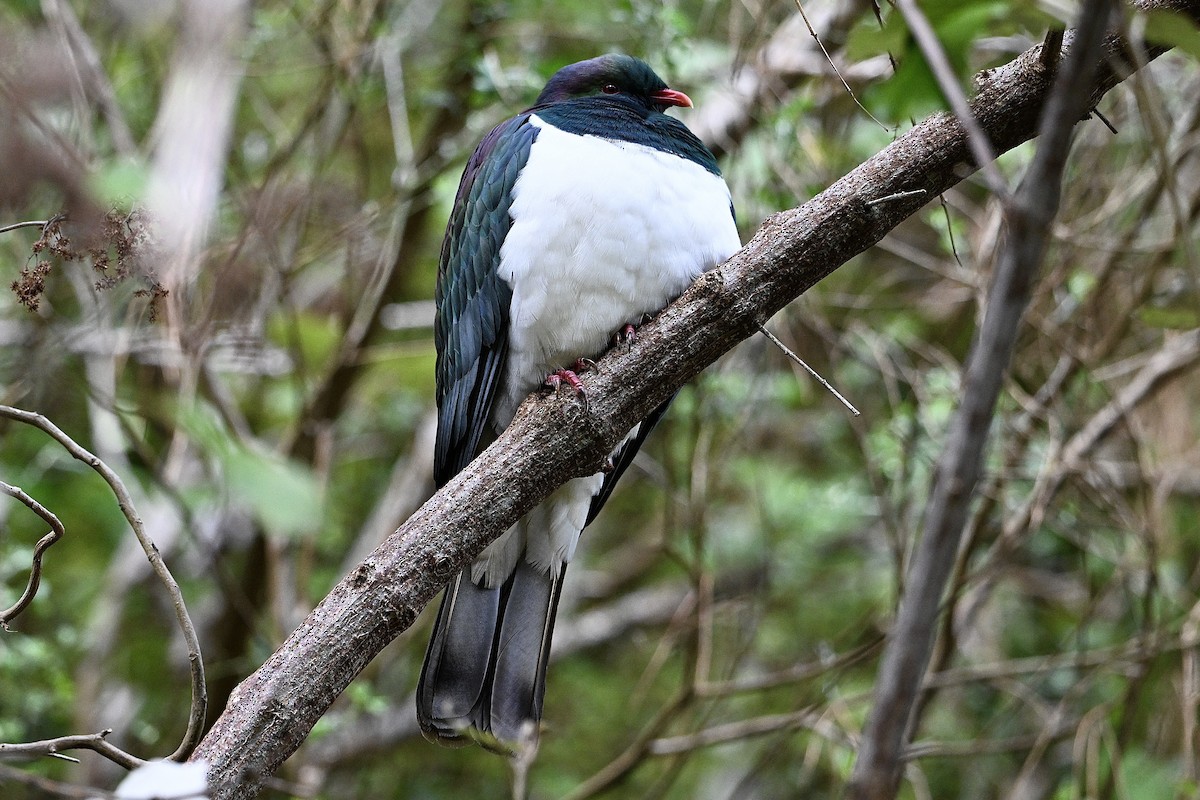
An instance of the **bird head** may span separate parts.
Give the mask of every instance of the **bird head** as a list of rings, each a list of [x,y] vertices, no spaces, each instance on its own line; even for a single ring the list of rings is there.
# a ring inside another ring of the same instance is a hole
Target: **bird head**
[[[671,89],[644,61],[631,56],[616,54],[608,54],[566,66],[553,75],[537,99],[537,106],[583,97],[604,96],[622,97],[653,110],[661,112],[672,106],[691,107],[693,103],[685,93]]]

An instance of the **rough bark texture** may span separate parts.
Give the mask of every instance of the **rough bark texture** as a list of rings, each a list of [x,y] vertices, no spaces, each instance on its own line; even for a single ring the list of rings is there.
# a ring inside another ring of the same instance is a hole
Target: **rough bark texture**
[[[876,243],[897,224],[974,170],[963,129],[953,118],[939,113],[927,119],[804,206],[769,217],[747,246],[722,267],[701,277],[677,302],[643,327],[629,352],[612,352],[601,359],[599,372],[584,376],[590,411],[569,397],[537,396],[524,403],[509,429],[464,471],[441,490],[331,591],[267,662],[236,688],[226,709],[192,757],[209,761],[213,800],[255,797],[261,784],[302,742],[314,724],[361,669],[405,628],[456,572],[513,522],[569,477],[592,473],[629,428],[693,376],[755,330],[764,321],[846,261]],[[999,153],[1033,137],[1051,83],[1036,46],[1005,66],[980,74],[972,110]],[[1112,38],[1105,44],[1109,59],[1096,76],[1092,96],[1095,102],[1133,68],[1123,56],[1127,46]],[[1172,8],[1200,18],[1200,0],[1141,3],[1146,8]],[[925,194],[883,200],[918,189]]]

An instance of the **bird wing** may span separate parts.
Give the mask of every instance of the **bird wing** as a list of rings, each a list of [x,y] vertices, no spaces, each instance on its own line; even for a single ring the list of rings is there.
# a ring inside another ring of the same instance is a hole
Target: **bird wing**
[[[645,440],[657,425],[674,399],[673,395],[654,410],[632,430],[630,434],[611,456],[613,466],[612,470],[605,474],[604,480],[598,492],[593,496],[585,523],[585,527],[593,522],[605,504],[623,473],[630,466]]]
[[[496,389],[502,380],[507,354],[511,289],[498,272],[502,246],[511,225],[512,190],[538,132],[524,113],[494,128],[472,154],[461,180],[442,246],[435,296],[437,311],[435,326],[438,426],[435,449],[434,476],[439,487],[464,468],[487,443],[485,437]]]

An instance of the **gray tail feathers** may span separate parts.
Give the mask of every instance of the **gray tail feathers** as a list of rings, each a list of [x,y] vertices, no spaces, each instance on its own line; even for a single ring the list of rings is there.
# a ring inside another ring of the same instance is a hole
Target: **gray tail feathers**
[[[417,715],[422,730],[427,739],[454,746],[476,741],[500,752],[512,752],[519,744],[536,742],[544,695],[546,671],[553,628],[565,567],[553,575],[521,559],[504,586],[488,590],[472,583],[469,567],[457,576],[446,590],[425,658],[417,690]]]

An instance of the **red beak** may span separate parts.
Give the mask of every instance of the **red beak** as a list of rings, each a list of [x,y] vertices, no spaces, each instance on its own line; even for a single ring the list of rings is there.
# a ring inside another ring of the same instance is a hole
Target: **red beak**
[[[652,94],[651,97],[656,103],[667,106],[688,107],[693,107],[692,101],[685,93],[670,89],[663,89]]]

